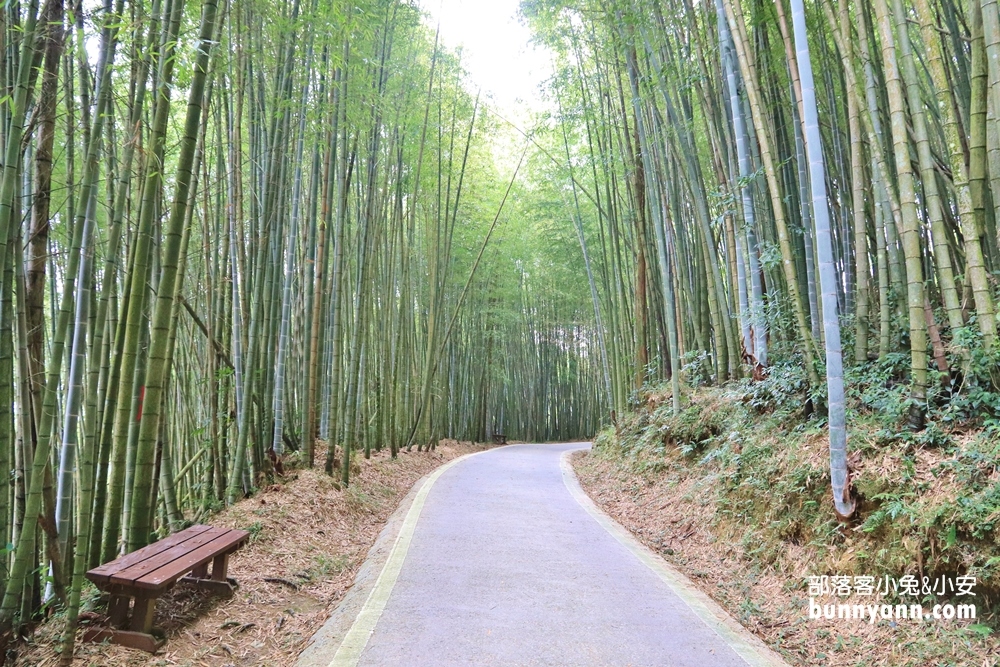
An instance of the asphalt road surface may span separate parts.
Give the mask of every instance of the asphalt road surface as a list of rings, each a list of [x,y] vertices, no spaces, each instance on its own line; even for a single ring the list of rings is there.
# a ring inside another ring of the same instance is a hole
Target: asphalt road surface
[[[376,588],[382,588],[382,602],[373,594],[355,626],[353,643],[345,641],[330,665],[362,665],[367,667],[476,665],[657,666],[716,667],[783,664],[741,629],[700,603],[690,584],[669,581],[680,575],[658,573],[657,557],[637,544],[586,500],[560,458],[565,451],[587,447],[586,442],[567,445],[514,445],[463,458],[431,480],[416,517],[411,509],[411,531],[395,568],[386,567]]]

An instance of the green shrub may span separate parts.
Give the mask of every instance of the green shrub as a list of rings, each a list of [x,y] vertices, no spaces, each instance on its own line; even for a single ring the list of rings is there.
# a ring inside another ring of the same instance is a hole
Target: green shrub
[[[788,363],[772,365],[766,377],[761,381],[745,380],[741,385],[744,393],[743,400],[756,414],[763,415],[774,413],[787,416],[803,411],[808,385],[803,366]]]

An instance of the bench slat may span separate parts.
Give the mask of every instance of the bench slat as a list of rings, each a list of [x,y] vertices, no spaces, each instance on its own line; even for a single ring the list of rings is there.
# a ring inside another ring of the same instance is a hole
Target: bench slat
[[[209,542],[203,544],[192,550],[193,543],[189,542],[184,545],[184,552],[176,555],[168,563],[162,554],[155,559],[160,562],[158,567],[148,569],[145,574],[135,579],[133,585],[138,588],[155,590],[172,584],[185,574],[195,568],[212,560],[217,556],[224,555],[234,551],[248,539],[250,533],[240,530],[227,530],[222,534],[218,535]]]
[[[211,526],[203,525],[195,525],[133,552],[91,570],[86,573],[87,578],[95,584],[107,583],[116,574],[171,548],[182,544],[210,530]]]

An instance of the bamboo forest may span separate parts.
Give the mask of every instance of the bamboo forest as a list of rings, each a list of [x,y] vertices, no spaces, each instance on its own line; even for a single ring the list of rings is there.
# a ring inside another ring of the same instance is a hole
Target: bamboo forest
[[[532,105],[503,105],[471,71],[468,52],[450,40],[431,4],[402,0],[8,0],[0,10],[0,407],[0,465],[7,483],[0,494],[0,664],[57,664],[24,657],[32,642],[50,643],[60,664],[148,664],[116,658],[79,662],[82,631],[127,589],[103,587],[93,572],[181,531],[218,521],[308,478],[348,504],[371,495],[365,472],[425,462],[376,522],[380,527],[417,478],[472,444],[595,442],[589,455],[572,463],[594,501],[670,563],[688,541],[658,542],[628,517],[657,515],[651,500],[609,510],[610,493],[639,498],[656,479],[697,480],[685,499],[717,500],[703,524],[741,546],[759,572],[784,572],[798,586],[815,574],[978,578],[980,618],[956,630],[955,643],[990,642],[1000,581],[1000,448],[1000,4],[993,0],[524,0],[513,11],[547,69]],[[872,634],[859,644],[887,644],[881,661],[836,661],[773,629],[751,627],[744,605],[727,609],[790,664],[993,664],[999,648],[954,648],[924,632],[907,659],[886,657],[894,640]],[[780,534],[772,542],[819,556],[760,555],[744,537],[751,528]],[[453,664],[443,658],[382,658],[378,625],[359,664]],[[212,579],[226,583],[226,561],[216,554]],[[244,664],[298,664],[286,658],[244,658]],[[565,657],[541,664],[620,664]],[[529,664],[481,657],[454,664]],[[132,631],[145,603],[136,593]]]

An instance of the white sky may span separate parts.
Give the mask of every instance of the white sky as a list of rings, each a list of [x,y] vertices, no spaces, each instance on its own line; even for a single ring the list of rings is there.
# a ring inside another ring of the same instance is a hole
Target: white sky
[[[519,0],[421,0],[422,7],[431,15],[428,21],[433,29],[440,20],[441,42],[451,49],[462,47],[462,65],[469,73],[474,86],[481,86],[484,93],[492,97],[492,106],[511,120],[523,119],[525,110],[540,110],[542,103],[537,87],[551,75],[551,59],[547,50],[530,44],[531,33],[528,27],[522,24],[518,14]]]

